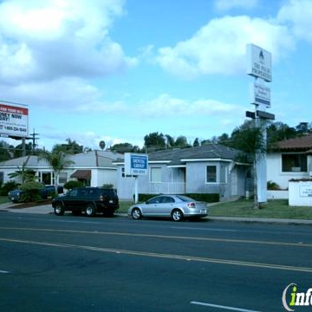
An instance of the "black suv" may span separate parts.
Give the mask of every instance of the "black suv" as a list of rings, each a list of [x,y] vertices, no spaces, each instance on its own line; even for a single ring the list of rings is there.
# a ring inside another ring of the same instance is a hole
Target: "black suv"
[[[114,189],[107,189],[96,187],[82,187],[80,188],[76,188],[69,191],[65,194],[57,197],[52,201],[52,205],[54,209],[54,213],[57,215],[63,215],[65,211],[71,211],[75,215],[80,215],[83,211],[88,216],[94,216],[97,212],[102,213],[106,216],[113,216],[114,212],[119,208],[119,201],[117,193]]]

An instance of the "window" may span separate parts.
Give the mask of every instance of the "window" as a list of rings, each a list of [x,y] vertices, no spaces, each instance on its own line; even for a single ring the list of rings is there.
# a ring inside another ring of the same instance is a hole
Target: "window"
[[[131,175],[126,175],[125,172],[125,167],[122,167],[121,171],[122,173],[122,178],[134,177]]]
[[[282,154],[282,172],[307,172],[307,156],[304,154]]]
[[[154,183],[158,183],[162,182],[161,177],[161,167],[151,167],[150,170],[150,182]]]
[[[217,169],[215,165],[210,165],[206,167],[206,182],[209,183],[216,183],[217,181]]]

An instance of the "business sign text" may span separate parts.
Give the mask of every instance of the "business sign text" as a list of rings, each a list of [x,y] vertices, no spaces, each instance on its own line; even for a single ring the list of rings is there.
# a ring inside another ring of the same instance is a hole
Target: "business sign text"
[[[271,105],[271,89],[267,86],[264,85],[260,83],[255,82],[251,88],[251,103],[256,105],[260,105],[262,104],[266,106],[266,107],[270,107]]]
[[[125,174],[128,175],[146,175],[148,170],[148,155],[144,154],[138,154],[126,153],[125,156]]]
[[[0,134],[5,136],[22,137],[26,137],[28,134],[28,108],[23,107],[19,107],[5,104],[0,104]]]
[[[247,74],[258,78],[262,78],[264,80],[268,82],[272,82],[272,72],[271,70],[272,66],[272,62],[271,53],[255,45],[251,44],[247,44]]]

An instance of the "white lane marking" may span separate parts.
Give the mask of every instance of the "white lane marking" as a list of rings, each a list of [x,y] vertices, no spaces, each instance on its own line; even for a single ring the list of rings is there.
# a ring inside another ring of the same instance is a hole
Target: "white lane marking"
[[[6,274],[11,273],[9,271],[1,270],[0,269],[0,274]]]
[[[239,308],[227,306],[213,304],[201,302],[193,301],[192,301],[189,303],[196,305],[200,305],[210,307],[217,308],[225,310],[237,311],[242,312],[261,312],[259,311],[258,311],[246,309]]]
[[[217,229],[207,228],[203,228],[197,227],[199,228],[187,227],[177,227],[173,226],[169,228],[175,229],[192,230],[208,231],[223,232],[238,232],[238,230],[225,229],[221,228]]]

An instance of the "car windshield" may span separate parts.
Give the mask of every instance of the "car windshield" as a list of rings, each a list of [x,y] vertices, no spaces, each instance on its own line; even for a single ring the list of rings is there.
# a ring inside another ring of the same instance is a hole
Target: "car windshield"
[[[181,201],[186,202],[191,202],[195,201],[195,200],[189,197],[181,195],[177,195],[177,196]]]

